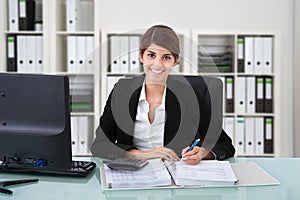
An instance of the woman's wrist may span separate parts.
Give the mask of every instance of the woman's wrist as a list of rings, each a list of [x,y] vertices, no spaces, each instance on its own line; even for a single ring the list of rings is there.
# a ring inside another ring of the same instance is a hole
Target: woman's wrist
[[[203,159],[210,160],[215,159],[215,155],[209,150],[203,147],[201,147],[199,152],[199,156],[201,160]]]

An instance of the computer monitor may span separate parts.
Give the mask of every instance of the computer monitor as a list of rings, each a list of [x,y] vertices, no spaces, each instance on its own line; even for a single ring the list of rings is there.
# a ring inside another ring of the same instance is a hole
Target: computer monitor
[[[72,155],[71,150],[71,141],[69,99],[69,82],[67,76],[51,75],[44,75],[0,73],[0,156],[1,168],[8,168],[23,171],[38,171],[61,170],[66,170],[71,168]]]

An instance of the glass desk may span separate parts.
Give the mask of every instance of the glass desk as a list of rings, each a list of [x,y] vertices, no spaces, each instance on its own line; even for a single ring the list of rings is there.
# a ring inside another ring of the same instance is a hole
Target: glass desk
[[[282,185],[270,186],[236,187],[218,188],[190,188],[168,189],[135,190],[119,191],[101,191],[99,168],[97,167],[92,174],[84,178],[62,177],[57,177],[42,175],[30,175],[16,174],[0,173],[0,180],[8,180],[32,178],[38,178],[40,182],[6,187],[14,191],[12,195],[0,194],[0,199],[7,200],[15,199],[18,200],[32,200],[36,199],[41,200],[58,200],[62,199],[64,200],[115,199],[122,199],[151,200],[160,199],[158,200],[181,199],[195,200],[202,199],[214,200],[241,199],[273,199],[271,200],[279,199],[281,200],[286,199],[290,200],[295,199],[300,199],[300,188],[299,184],[300,176],[299,170],[300,164],[300,158],[231,158],[230,162],[248,162],[252,161],[256,163],[279,181]],[[100,162],[95,158],[74,158],[80,160],[91,160],[96,162],[99,167]]]

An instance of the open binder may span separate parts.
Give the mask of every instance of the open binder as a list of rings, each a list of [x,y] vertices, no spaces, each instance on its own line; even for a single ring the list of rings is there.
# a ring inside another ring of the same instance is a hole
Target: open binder
[[[248,186],[271,185],[279,185],[279,182],[256,164],[252,162],[230,163],[227,161],[218,161],[214,160],[208,161],[203,161],[199,164],[194,166],[184,164],[182,161],[177,162],[163,161],[159,159],[149,160],[149,164],[143,168],[137,171],[118,171],[108,168],[105,164],[100,167],[101,181],[102,190],[121,190],[144,189],[171,188],[200,187],[227,187]]]

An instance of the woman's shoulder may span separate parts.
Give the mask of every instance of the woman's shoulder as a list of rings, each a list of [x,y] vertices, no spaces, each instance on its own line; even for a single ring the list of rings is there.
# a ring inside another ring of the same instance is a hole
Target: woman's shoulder
[[[114,89],[119,91],[121,92],[125,92],[129,90],[135,90],[140,87],[143,83],[144,79],[144,75],[141,75],[136,77],[132,77],[126,78],[128,77],[120,78],[116,84],[115,83]]]

